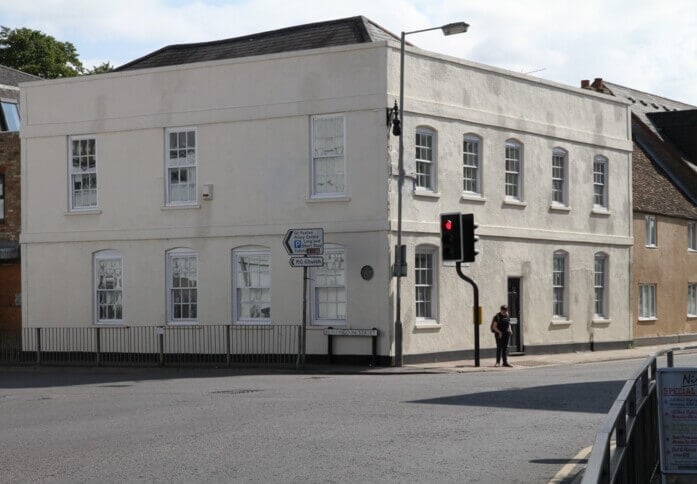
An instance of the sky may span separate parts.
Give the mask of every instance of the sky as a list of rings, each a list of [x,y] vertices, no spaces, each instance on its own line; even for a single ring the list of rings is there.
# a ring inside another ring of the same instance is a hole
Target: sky
[[[463,20],[470,24],[468,33],[445,37],[439,31],[410,35],[408,40],[420,48],[575,86],[583,79],[603,78],[608,81],[691,104],[697,105],[697,0],[320,0],[0,0],[0,25],[12,28],[25,27],[42,31],[62,41],[73,42],[86,68],[108,61],[117,66],[170,44],[206,41],[234,37],[306,23],[362,15],[394,33],[432,27]]]

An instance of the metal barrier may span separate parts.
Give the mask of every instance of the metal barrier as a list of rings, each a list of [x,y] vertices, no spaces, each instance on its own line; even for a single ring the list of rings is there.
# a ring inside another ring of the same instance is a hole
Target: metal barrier
[[[272,325],[126,326],[26,328],[15,331],[0,331],[0,364],[11,365],[72,365],[95,366],[211,366],[217,367],[262,366],[290,366],[299,364],[300,346],[300,324],[279,324]]]
[[[610,483],[636,483],[649,482],[658,468],[659,460],[658,407],[657,409],[656,380],[658,358],[666,355],[666,367],[673,367],[674,352],[684,350],[697,349],[693,346],[659,351],[647,357],[640,368],[627,380],[610,410],[596,437],[582,480],[583,484]]]

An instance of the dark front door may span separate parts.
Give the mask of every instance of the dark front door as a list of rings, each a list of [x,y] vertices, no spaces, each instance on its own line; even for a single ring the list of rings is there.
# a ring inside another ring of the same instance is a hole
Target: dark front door
[[[521,305],[521,279],[517,277],[508,277],[508,301],[509,315],[511,319],[512,335],[509,344],[509,353],[514,353],[523,352],[523,327]]]

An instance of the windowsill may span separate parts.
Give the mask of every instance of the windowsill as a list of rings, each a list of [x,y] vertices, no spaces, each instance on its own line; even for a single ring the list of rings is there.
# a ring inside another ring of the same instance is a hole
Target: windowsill
[[[271,329],[272,325],[272,320],[264,320],[262,321],[237,321],[233,322],[233,326],[250,326],[263,328],[267,329]]]
[[[165,324],[169,327],[189,327],[196,328],[200,327],[198,322],[196,321],[179,321],[175,322],[171,321],[169,321]]]
[[[73,210],[64,212],[64,215],[68,216],[81,215],[91,215],[100,214],[103,212],[99,209],[87,209],[83,210]]]
[[[567,326],[573,324],[573,321],[568,319],[552,319],[550,323],[551,325],[556,326]]]
[[[645,248],[652,249],[656,249],[659,247],[656,245],[645,245]]]
[[[693,321],[697,322],[697,315],[688,314],[687,316],[687,320],[691,322],[693,322]]]
[[[571,209],[569,206],[561,205],[551,204],[549,208],[550,211],[565,212],[567,213],[571,211]]]
[[[124,324],[124,320],[119,320],[121,321],[98,321],[94,323],[96,326],[111,327],[128,327]]]
[[[440,194],[440,193],[425,189],[415,189],[413,195],[416,197],[439,199],[441,195]]]
[[[194,209],[198,209],[202,208],[200,204],[189,204],[183,205],[185,204],[181,205],[167,205],[161,206],[161,210],[167,211],[168,210],[179,210]]]
[[[487,200],[487,198],[477,194],[463,193],[461,196],[461,201],[467,201],[481,203],[485,203]]]
[[[590,211],[592,215],[604,216],[606,217],[610,216],[612,212],[606,209],[600,208],[594,208]]]
[[[638,322],[642,323],[643,322],[656,322],[657,320],[657,318],[656,317],[644,318],[640,318],[642,317],[638,318]]]
[[[611,319],[601,318],[593,318],[590,322],[594,325],[608,325],[611,323]]]
[[[439,330],[442,328],[442,324],[439,323],[435,320],[425,320],[421,321],[415,321],[415,330]]]
[[[519,200],[511,199],[504,199],[503,204],[505,206],[509,206],[517,208],[523,208],[527,207],[527,203]]]
[[[348,322],[344,320],[342,321],[312,321],[308,326],[308,330],[314,329],[317,330],[323,330],[329,327],[333,327],[337,326],[346,327]]]
[[[697,249],[689,248],[687,249],[688,253],[697,253]]]
[[[347,196],[343,195],[342,196],[330,197],[311,197],[305,199],[306,203],[315,203],[336,202],[350,202],[352,198]]]

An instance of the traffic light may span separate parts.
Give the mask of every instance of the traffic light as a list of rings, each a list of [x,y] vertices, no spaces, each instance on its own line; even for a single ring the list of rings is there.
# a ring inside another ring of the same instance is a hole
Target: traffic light
[[[447,213],[440,215],[441,248],[443,261],[461,261],[463,256],[462,234],[461,213]]]
[[[478,253],[475,249],[475,244],[480,238],[476,236],[475,231],[478,226],[474,222],[474,218],[473,214],[462,214],[461,218],[462,230],[462,262],[474,262]]]

